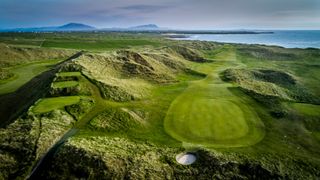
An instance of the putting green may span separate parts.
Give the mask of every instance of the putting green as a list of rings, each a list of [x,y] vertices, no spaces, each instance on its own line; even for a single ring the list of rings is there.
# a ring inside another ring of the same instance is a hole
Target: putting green
[[[56,109],[62,108],[66,106],[78,103],[80,101],[80,97],[78,96],[65,96],[67,97],[62,97],[48,98],[42,99],[38,102],[36,104],[32,109],[33,112],[37,114],[40,113],[44,113],[49,112]]]
[[[80,84],[78,83],[80,82],[74,81],[64,81],[60,82],[54,82],[52,85],[53,88],[63,88],[74,87]]]
[[[173,101],[167,113],[164,123],[165,130],[174,138],[180,141],[200,145],[211,147],[239,147],[252,145],[260,141],[264,136],[264,126],[255,111],[250,106],[253,102],[248,99],[234,95],[229,89],[233,87],[233,85],[221,81],[218,75],[219,73],[229,66],[234,64],[234,59],[229,61],[224,60],[224,63],[216,63],[211,66],[211,70],[206,79],[190,83],[189,87],[178,97]],[[233,50],[224,56],[229,58],[232,57]],[[204,70],[208,73],[208,67]],[[219,58],[223,55],[219,54]]]

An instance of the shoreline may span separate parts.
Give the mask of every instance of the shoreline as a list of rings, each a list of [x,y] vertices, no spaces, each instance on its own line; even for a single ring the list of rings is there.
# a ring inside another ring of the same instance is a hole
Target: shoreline
[[[302,49],[316,49],[316,50],[320,49],[320,36],[319,37],[317,32],[311,35],[304,33],[293,31],[278,31],[280,32],[275,32],[271,34],[264,33],[256,34],[168,34],[164,34],[163,37],[173,40],[199,41],[203,41],[221,43],[251,45],[274,46],[293,49],[295,48]],[[319,30],[319,36],[320,32]]]

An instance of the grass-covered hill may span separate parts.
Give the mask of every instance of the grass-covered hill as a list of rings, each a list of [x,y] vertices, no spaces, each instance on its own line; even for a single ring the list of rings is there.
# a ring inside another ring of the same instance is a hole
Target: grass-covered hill
[[[13,46],[2,43],[0,45],[0,54],[1,52],[0,63],[1,67],[10,67],[10,66],[22,64],[34,62],[36,61],[47,60],[61,59],[66,58],[71,56],[75,51],[69,50],[51,49],[35,48],[21,47]]]
[[[23,74],[23,71],[33,71],[35,75],[38,71],[42,71],[44,64],[43,62],[50,64],[51,61],[55,63],[59,60],[65,59],[71,56],[76,51],[70,50],[44,49],[40,48],[20,47],[14,46],[6,44],[0,42],[0,82],[6,82],[5,80],[17,78],[17,74]],[[31,65],[28,68],[27,65]],[[25,72],[26,74],[31,72]],[[13,73],[16,71],[18,73]],[[33,67],[32,65],[33,62]]]
[[[320,104],[320,98],[308,91],[308,89],[304,87],[302,83],[297,80],[291,75],[284,72],[272,70],[264,69],[249,70],[245,69],[229,69],[224,72],[223,77],[226,81],[231,81],[236,83],[246,92],[255,96],[265,96],[271,98],[269,99],[276,98],[289,101],[307,103]],[[257,97],[257,100],[261,100],[262,97]]]
[[[175,49],[182,48],[177,46],[170,48],[162,48],[151,50],[142,51],[126,50],[120,50],[108,53],[93,54],[88,53],[78,58],[75,63],[80,66],[86,76],[98,86],[104,98],[117,101],[125,101],[139,99],[149,96],[154,84],[168,84],[180,81],[179,80],[178,74],[189,76],[193,76],[201,78],[205,76],[205,74],[195,72],[188,68],[183,62],[186,61],[191,61],[195,59],[203,59],[201,56],[190,50],[185,52],[184,54],[181,54]],[[186,55],[191,59],[185,59]]]
[[[0,179],[202,179],[315,179],[320,176],[320,107],[319,103],[320,93],[320,64],[319,49],[288,49],[277,47],[254,45],[239,45],[192,41],[178,41],[168,40],[154,34],[84,33],[69,33],[35,34],[21,33],[17,34],[3,33],[0,37],[3,46],[7,46],[14,55],[5,55],[0,58],[11,57],[14,63],[5,68],[13,68],[12,77],[0,82],[0,108],[13,109],[6,112],[1,110],[0,149]],[[175,158],[182,153],[193,154],[197,160],[191,165],[180,165]],[[77,53],[78,48],[87,51]],[[22,97],[26,97],[24,101],[18,101]],[[39,71],[33,66],[42,67]],[[43,45],[36,45],[41,41]]]

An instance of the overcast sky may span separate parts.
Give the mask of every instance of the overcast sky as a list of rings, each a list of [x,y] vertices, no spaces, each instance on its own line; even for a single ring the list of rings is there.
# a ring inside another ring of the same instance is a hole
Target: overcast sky
[[[97,27],[128,27],[136,25],[147,24],[152,23],[164,27],[186,29],[320,29],[320,0],[0,0],[0,28],[30,27],[60,25],[71,22],[85,23]]]

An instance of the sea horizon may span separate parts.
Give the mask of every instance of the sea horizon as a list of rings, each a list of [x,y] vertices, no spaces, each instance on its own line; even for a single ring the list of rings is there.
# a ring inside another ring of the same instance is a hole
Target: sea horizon
[[[320,30],[268,30],[274,33],[252,34],[184,34],[187,36],[180,38],[172,38],[178,40],[191,40],[210,41],[226,43],[252,44],[279,46],[287,48],[320,48]]]

